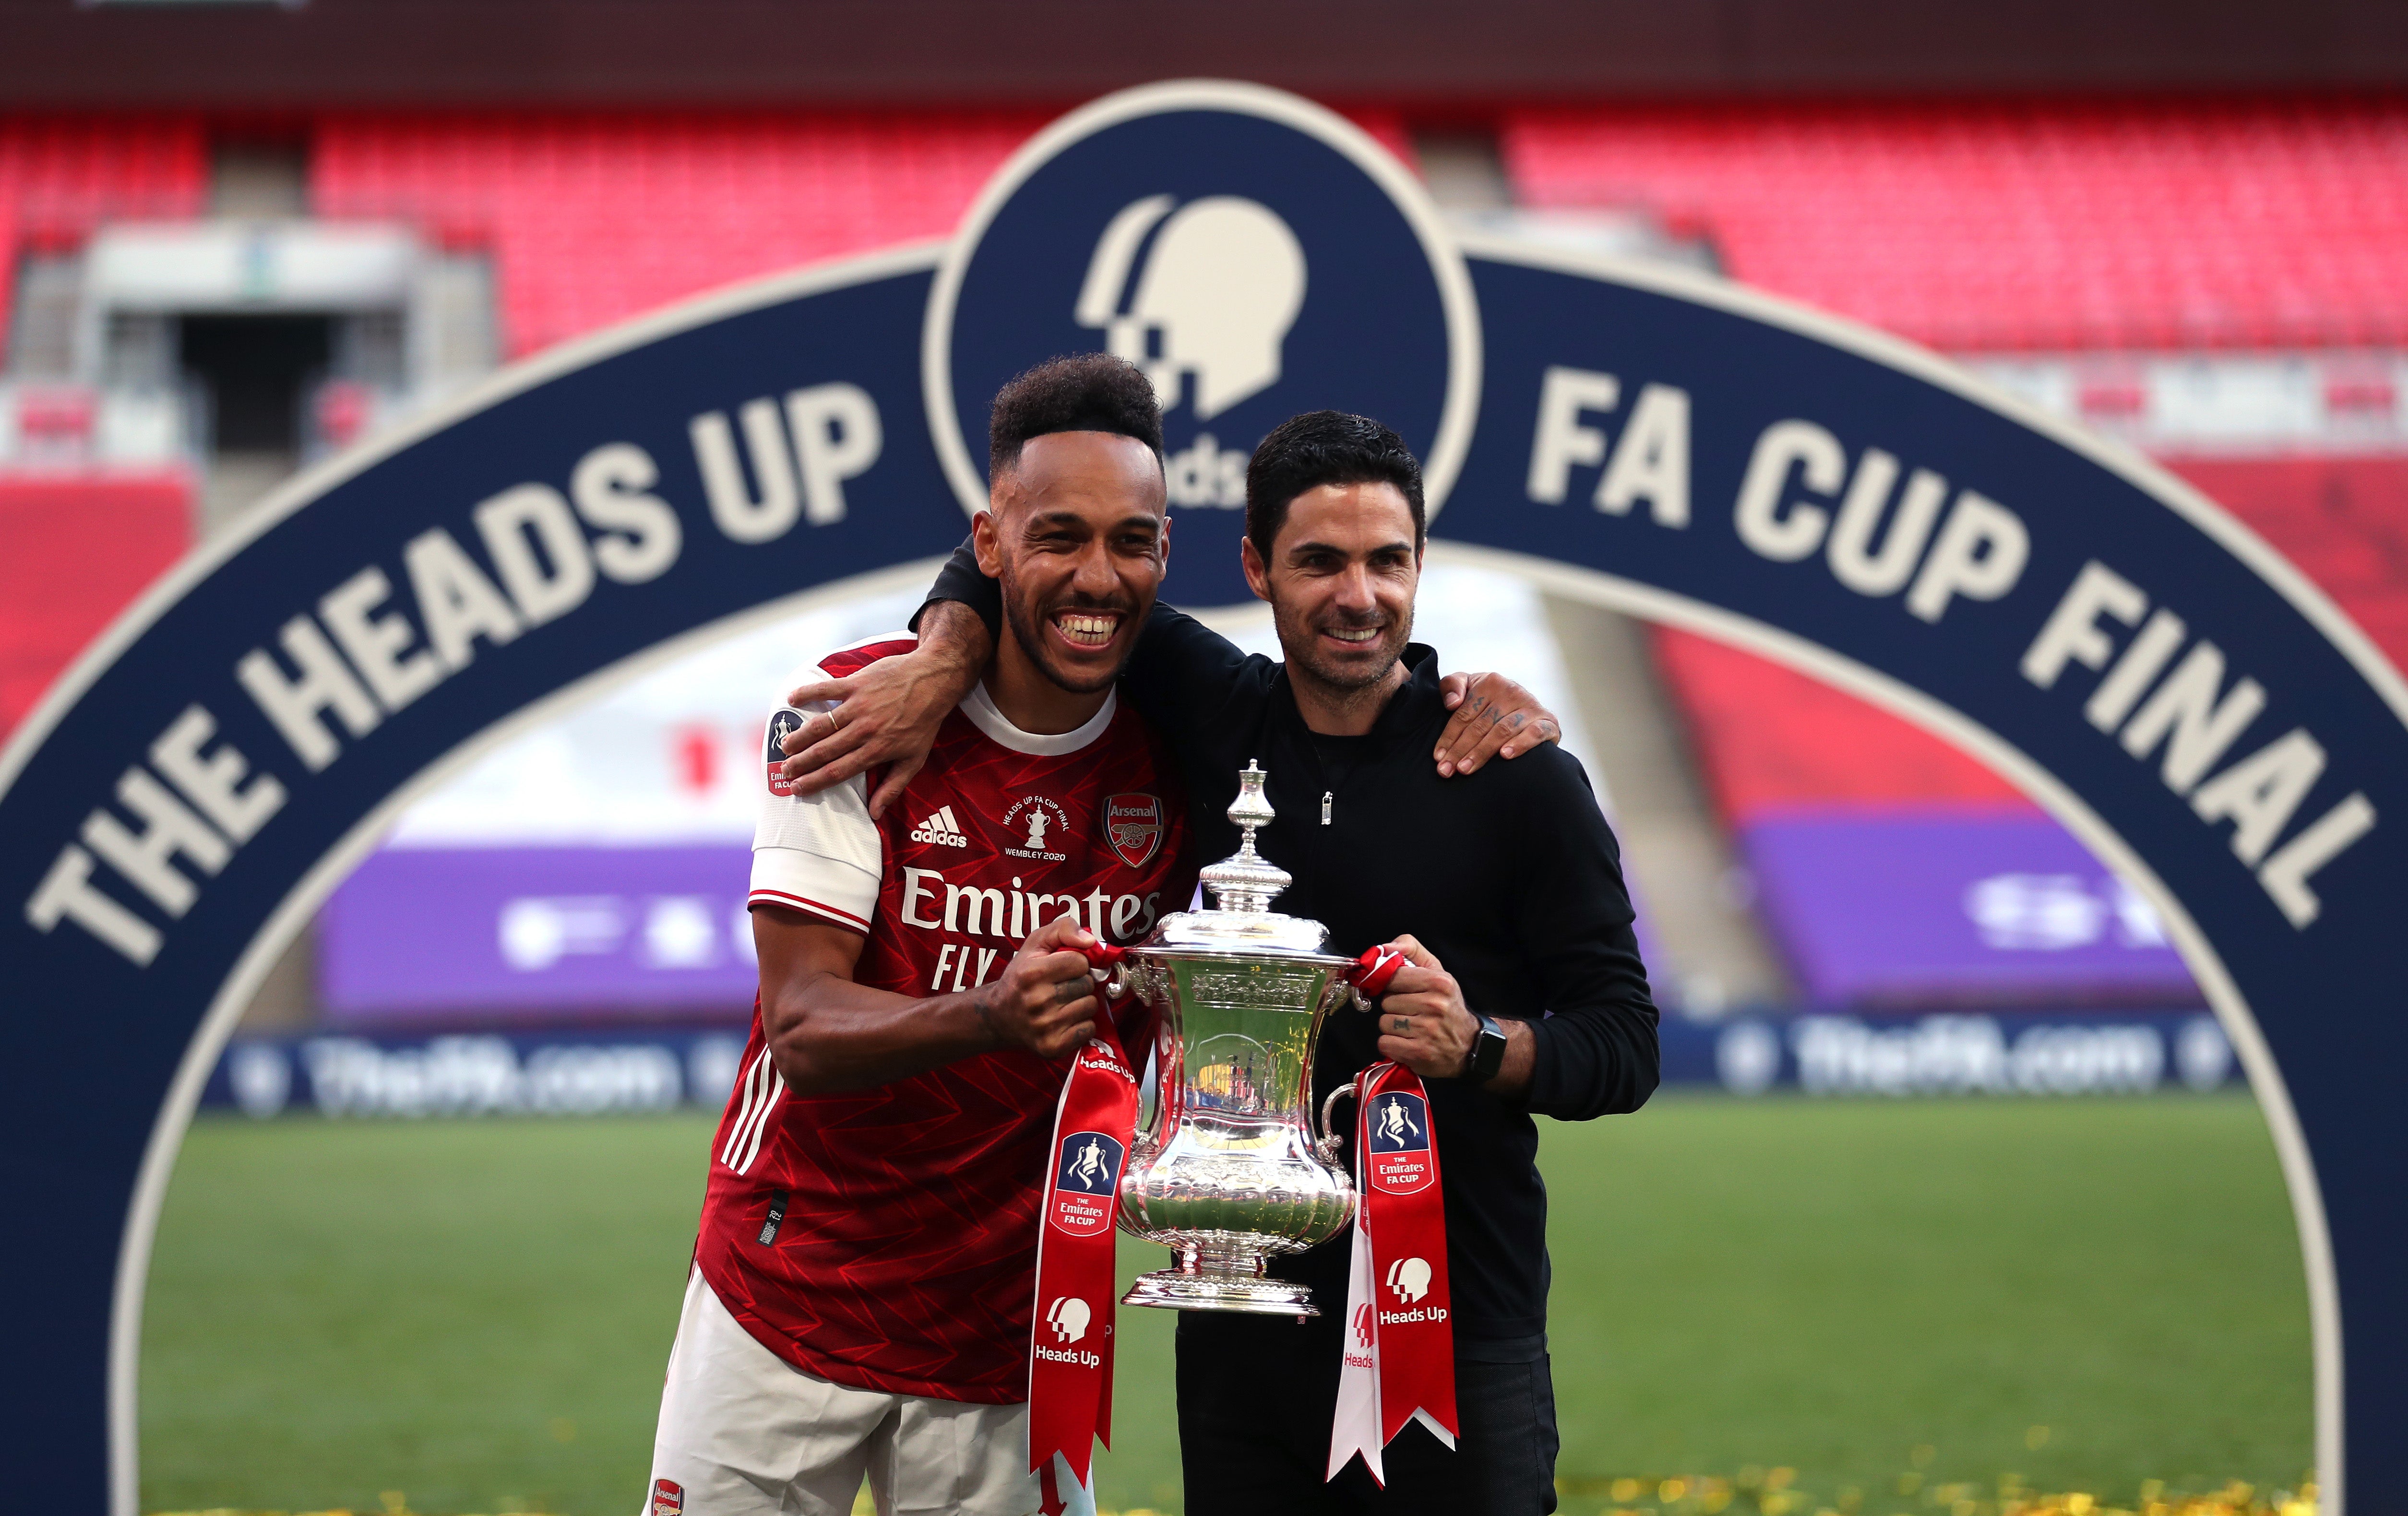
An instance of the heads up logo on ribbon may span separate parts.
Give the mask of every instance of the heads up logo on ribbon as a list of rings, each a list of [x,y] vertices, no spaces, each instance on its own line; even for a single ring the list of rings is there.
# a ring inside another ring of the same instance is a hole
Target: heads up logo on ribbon
[[[1033,140],[1001,171],[968,214],[933,284],[924,335],[924,386],[938,454],[967,511],[986,508],[985,436],[993,394],[1016,373],[1055,355],[1108,350],[1146,371],[1162,404],[1173,553],[1166,597],[1188,606],[1231,605],[1250,599],[1239,564],[1246,465],[1260,437],[1293,414],[1329,408],[1369,415],[1397,429],[1425,463],[1426,507],[1435,515],[1464,460],[1477,408],[1482,356],[1478,310],[1462,261],[1418,182],[1375,142],[1343,119],[1289,96],[1240,84],[1180,83],[1129,92],[1071,115]]]

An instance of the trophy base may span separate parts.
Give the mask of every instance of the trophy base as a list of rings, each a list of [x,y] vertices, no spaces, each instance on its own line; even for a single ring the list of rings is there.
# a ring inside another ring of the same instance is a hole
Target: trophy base
[[[1184,1272],[1173,1268],[1139,1277],[1122,1297],[1121,1304],[1182,1310],[1214,1310],[1295,1317],[1318,1316],[1310,1286],[1274,1278]]]

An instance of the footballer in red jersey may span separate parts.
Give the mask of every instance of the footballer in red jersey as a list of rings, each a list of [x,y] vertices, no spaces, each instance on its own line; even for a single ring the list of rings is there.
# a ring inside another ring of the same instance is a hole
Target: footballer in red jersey
[[[716,1140],[696,1265],[725,1307],[753,1336],[796,1366],[835,1381],[904,1394],[1007,1404],[1024,1396],[1039,1203],[1053,1116],[1068,1064],[1016,1046],[983,1052],[870,1087],[802,1096],[786,1089],[759,1018]],[[880,822],[869,820],[863,779],[807,797],[772,797],[756,834],[751,900],[862,935],[853,983],[914,998],[971,990],[998,980],[1024,941],[1051,922],[1082,927],[1094,939],[1140,941],[1164,911],[1185,908],[1194,888],[1173,766],[1151,728],[1108,692],[1096,714],[1069,732],[1040,736],[1015,727],[980,687],[946,720],[928,762]],[[818,671],[839,678],[914,645],[904,633],[832,654]]]
[[[761,985],[748,1053],[714,1141],[695,1258],[665,1390],[651,1476],[692,1516],[849,1511],[866,1477],[881,1510],[944,1510],[995,1516],[1094,1507],[1057,1455],[1040,1479],[1029,1472],[1025,1397],[1039,1207],[1054,1113],[1074,1054],[1103,1014],[1082,949],[1142,938],[1161,913],[1187,906],[1194,880],[1175,767],[1156,737],[1115,698],[1114,682],[1158,589],[1167,550],[1159,408],[1141,371],[1099,354],[1054,361],[1015,379],[997,397],[991,432],[993,504],[975,524],[981,557],[1005,584],[1011,624],[982,685],[946,719],[926,764],[909,773],[868,773],[805,795],[784,782],[778,759],[789,733],[839,722],[824,706],[781,708],[769,720],[751,898]],[[835,679],[911,651],[901,634],[832,654],[817,671]]]

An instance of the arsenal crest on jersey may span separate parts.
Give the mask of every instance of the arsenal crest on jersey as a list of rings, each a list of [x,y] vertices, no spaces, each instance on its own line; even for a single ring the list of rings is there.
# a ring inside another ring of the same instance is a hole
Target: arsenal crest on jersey
[[[1104,822],[1108,841],[1115,852],[1131,867],[1141,867],[1151,861],[1160,848],[1165,829],[1162,803],[1157,796],[1148,794],[1124,794],[1107,796],[1104,808]]]

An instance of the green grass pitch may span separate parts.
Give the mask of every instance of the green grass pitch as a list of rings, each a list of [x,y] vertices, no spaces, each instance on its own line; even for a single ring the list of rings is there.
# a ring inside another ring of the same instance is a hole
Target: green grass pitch
[[[1665,1095],[1638,1116],[1544,1129],[1542,1160],[1554,1202],[1553,1341],[1569,1512],[1599,1510],[1614,1476],[1716,1475],[1785,1465],[1819,1502],[1866,1491],[1865,1512],[1929,1509],[1928,1491],[1950,1479],[2085,1490],[2127,1502],[2142,1480],[2295,1486],[2311,1456],[2309,1331],[2297,1237],[2263,1120],[2242,1097],[2053,1101],[1843,1102]],[[141,1401],[144,1509],[385,1509],[394,1496],[423,1512],[531,1510],[624,1516],[636,1510],[702,1180],[709,1123],[677,1119],[371,1123],[202,1121],[188,1138],[166,1199],[147,1301]],[[1105,1508],[1180,1508],[1168,1314],[1124,1311],[1114,1451],[1099,1463]],[[1161,1251],[1123,1239],[1125,1271],[1156,1266]],[[1927,1481],[1921,1501],[1895,1494],[1909,1469]]]

